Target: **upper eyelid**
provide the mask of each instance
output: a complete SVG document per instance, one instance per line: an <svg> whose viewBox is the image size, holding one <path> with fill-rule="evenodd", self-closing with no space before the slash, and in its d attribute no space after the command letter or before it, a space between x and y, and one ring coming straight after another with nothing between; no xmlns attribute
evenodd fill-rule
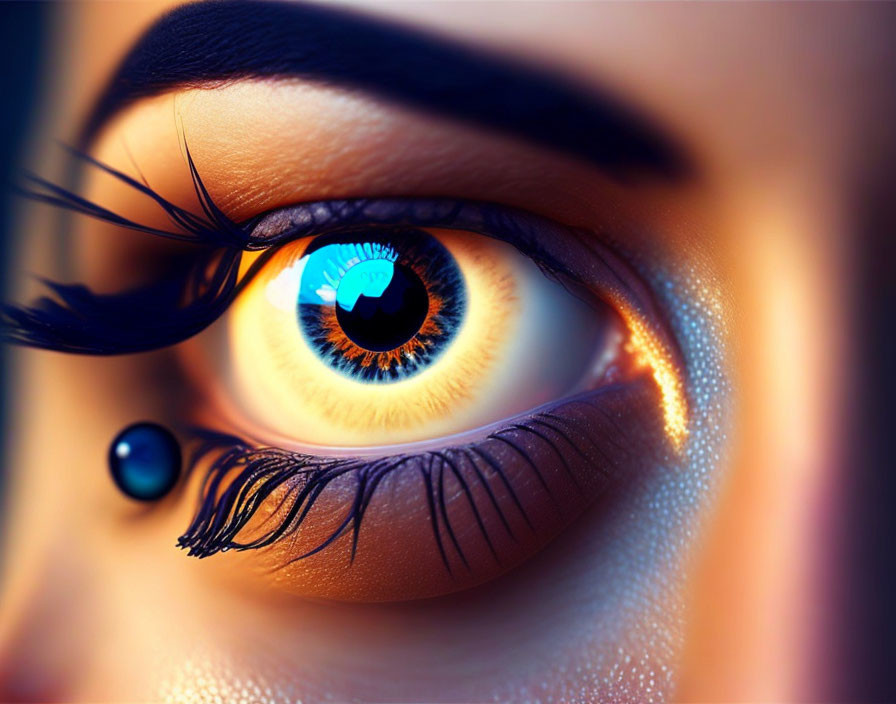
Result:
<svg viewBox="0 0 896 704"><path fill-rule="evenodd" d="M321 234L319 217L323 216L330 226L342 230L353 227L377 226L457 229L499 239L514 245L537 263L555 273L566 269L559 258L547 252L539 235L545 232L587 240L600 265L605 268L603 279L613 279L632 297L645 303L648 296L646 289L622 260L603 246L595 233L566 226L551 219L520 209L488 202L463 199L394 198L319 201L280 208L251 219L252 226L249 232L248 250L264 248L315 234Z"/></svg>
<svg viewBox="0 0 896 704"><path fill-rule="evenodd" d="M680 347L663 310L650 288L627 260L605 244L596 231L568 226L541 215L508 206L469 200L379 198L375 199L334 200L300 204L277 209L253 218L249 249L261 248L315 234L316 210L325 210L338 229L367 225L371 222L382 225L458 229L501 240L513 245L551 276L567 278L561 284L571 283L584 286L594 293L624 304L629 314L641 319L651 330L665 350L672 365L682 370ZM564 258L550 251L549 243L559 247L583 247L574 254L570 251ZM572 261L577 256L586 262L586 271L576 272ZM409 210L403 219L394 213L395 204ZM251 271L257 271L264 263L260 260L253 263ZM547 243L548 238L560 241ZM556 238L546 237L547 232Z"/></svg>
<svg viewBox="0 0 896 704"><path fill-rule="evenodd" d="M609 250L599 253L600 242L584 233L541 216L494 204L438 199L363 199L309 203L282 208L238 224L216 207L199 174L186 143L185 153L196 193L204 212L204 218L176 206L143 183L75 149L73 153L87 163L102 170L155 201L171 217L181 232L165 231L140 225L36 176L29 177L36 188L23 190L26 196L132 229L207 246L194 269L180 283L182 290L175 289L176 279L149 286L166 300L179 300L188 290L193 292L189 304L177 310L183 330L166 320L167 336L154 342L149 327L141 327L132 339L118 341L102 331L99 319L119 320L129 312L122 307L125 300L136 308L145 303L147 310L133 310L135 319L158 309L156 301L143 301L133 292L116 297L96 295L84 287L47 283L61 302L43 297L29 307L4 305L0 310L4 323L4 341L73 353L96 354L122 354L167 347L187 339L216 320L248 281L237 277L240 250L265 249L278 242L347 227L375 224L462 229L509 241L551 273L567 272L561 259L547 254L535 233L548 230L558 235L564 229L569 238L588 241L589 252L603 267L605 280L616 278L634 308L657 322L663 318L652 311L649 292L634 274L620 276L629 269L618 256L612 266L605 259L615 256ZM260 269L264 262L263 256L250 267L249 275ZM329 229L321 228L320 215L329 215ZM271 230L278 217L292 219ZM92 310L94 330L77 322L90 322ZM225 253L214 260L215 248ZM396 214L395 203L401 204L402 210ZM197 312L189 308L201 302ZM392 209L385 218L383 208Z"/></svg>

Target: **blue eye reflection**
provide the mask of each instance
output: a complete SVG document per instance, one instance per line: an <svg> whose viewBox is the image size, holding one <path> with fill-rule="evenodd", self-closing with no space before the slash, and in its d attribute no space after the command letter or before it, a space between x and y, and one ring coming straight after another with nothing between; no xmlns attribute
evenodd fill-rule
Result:
<svg viewBox="0 0 896 704"><path fill-rule="evenodd" d="M360 262L349 269L339 283L336 293L336 303L342 310L352 311L361 295L371 298L381 297L392 281L394 273L394 264L390 261L383 259L374 259Z"/></svg>
<svg viewBox="0 0 896 704"><path fill-rule="evenodd" d="M320 305L332 305L335 301L347 310L351 310L360 294L374 295L378 281L377 273L383 275L388 271L391 279L392 264L399 257L394 249L379 242L366 242L352 241L318 245L303 256L302 273L299 294L299 304ZM359 265L363 265L359 271L349 276L350 272Z"/></svg>

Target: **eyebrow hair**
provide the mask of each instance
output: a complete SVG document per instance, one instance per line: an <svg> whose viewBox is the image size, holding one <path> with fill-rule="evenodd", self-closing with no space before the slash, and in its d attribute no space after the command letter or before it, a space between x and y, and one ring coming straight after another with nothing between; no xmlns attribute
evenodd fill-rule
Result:
<svg viewBox="0 0 896 704"><path fill-rule="evenodd" d="M109 118L131 102L176 87L201 85L205 82L254 77L292 77L355 88L394 101L503 132L585 160L620 178L647 175L681 179L693 170L679 148L641 116L610 97L575 85L567 78L487 50L347 11L300 3L240 0L211 1L181 6L160 18L134 45L112 77L85 124L80 142L86 148Z"/></svg>

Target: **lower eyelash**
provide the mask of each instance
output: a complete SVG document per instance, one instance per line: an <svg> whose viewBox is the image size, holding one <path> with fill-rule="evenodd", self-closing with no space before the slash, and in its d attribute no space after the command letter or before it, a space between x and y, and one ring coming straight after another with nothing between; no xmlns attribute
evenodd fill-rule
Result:
<svg viewBox="0 0 896 704"><path fill-rule="evenodd" d="M639 399L645 385L636 382L626 385L608 386L570 398L513 421L479 441L446 449L370 459L352 458L324 458L270 447L254 448L240 438L207 430L197 430L198 445L190 458L191 469L213 458L202 483L198 509L188 529L178 540L179 547L200 558L233 549L240 551L264 548L297 533L306 522L316 502L336 479L351 474L357 481L344 518L331 533L312 548L288 560L286 564L309 557L329 547L347 533L351 533L350 559L354 560L365 515L378 488L397 472L416 474L428 508L434 546L449 574L458 562L469 570L462 539L450 516L447 497L460 498L468 507L478 533L497 564L502 563L488 525L498 526L516 541L512 523L525 525L529 531L538 532L537 516L530 515L525 497L513 484L526 475L549 499L556 512L561 511L551 487L566 480L583 501L597 496L617 476L630 474L618 470L635 455L656 444ZM264 505L268 509L277 504L261 524L248 527ZM519 469L513 478L508 470L512 463Z"/></svg>

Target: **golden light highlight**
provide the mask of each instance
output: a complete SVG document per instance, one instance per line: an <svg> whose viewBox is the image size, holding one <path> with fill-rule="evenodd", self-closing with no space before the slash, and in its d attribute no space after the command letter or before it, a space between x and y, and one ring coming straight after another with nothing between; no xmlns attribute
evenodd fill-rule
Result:
<svg viewBox="0 0 896 704"><path fill-rule="evenodd" d="M688 406L683 383L672 355L667 346L655 332L628 306L618 303L620 313L630 333L627 349L637 366L649 369L660 391L665 430L667 435L675 448L680 450L688 434Z"/></svg>

